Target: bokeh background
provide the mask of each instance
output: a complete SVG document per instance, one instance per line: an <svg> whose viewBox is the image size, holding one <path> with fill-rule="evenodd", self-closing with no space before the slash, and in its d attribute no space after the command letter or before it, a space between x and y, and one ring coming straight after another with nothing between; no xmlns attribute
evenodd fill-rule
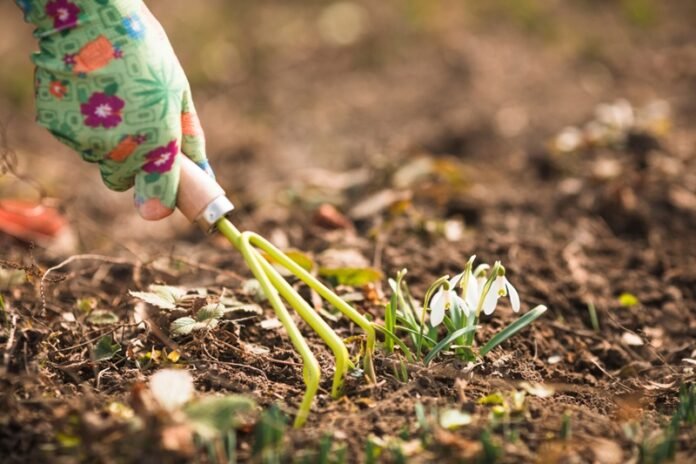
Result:
<svg viewBox="0 0 696 464"><path fill-rule="evenodd" d="M638 106L657 99L668 103L676 125L693 125L696 117L696 2L648 0L462 0L304 1L154 0L147 3L165 27L189 77L208 140L209 155L218 175L243 214L277 203L284 193L319 168L335 172L359 168L373 169L424 152L490 160L492 172L502 163L513 165L545 144L565 126L586 121L597 104L623 98ZM29 55L35 46L30 29L11 0L0 5L0 123L4 129L3 146L17 155L19 171L35 180L58 202L76 231L79 250L113 249L115 243L138 243L167 248L167 239L186 232L188 226L181 217L153 224L142 222L132 208L131 193L111 193L102 186L96 168L85 163L33 123L32 70ZM6 176L0 179L0 197L37 197L31 185ZM534 179L519 179L520 186Z"/></svg>

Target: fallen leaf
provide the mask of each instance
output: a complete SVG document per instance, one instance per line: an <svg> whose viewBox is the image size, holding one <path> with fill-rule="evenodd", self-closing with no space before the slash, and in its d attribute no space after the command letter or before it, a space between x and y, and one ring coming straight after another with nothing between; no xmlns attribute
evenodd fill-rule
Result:
<svg viewBox="0 0 696 464"><path fill-rule="evenodd" d="M487 405L500 405L504 403L504 399L503 395L499 392L495 392L490 394L483 397L478 400L478 404Z"/></svg>
<svg viewBox="0 0 696 464"><path fill-rule="evenodd" d="M97 309L92 311L86 319L87 322L98 325L104 325L117 323L119 321L119 317L113 312L109 310Z"/></svg>
<svg viewBox="0 0 696 464"><path fill-rule="evenodd" d="M313 218L314 223L322 227L329 229L351 229L353 226L352 222L344 215L336 209L336 207L328 203L324 203L317 208Z"/></svg>
<svg viewBox="0 0 696 464"><path fill-rule="evenodd" d="M641 346L645 344L642 338L634 333L625 331L622 335L621 339L624 344L631 346Z"/></svg>
<svg viewBox="0 0 696 464"><path fill-rule="evenodd" d="M311 272L315 265L314 261L310 256L303 252L299 250L294 249L290 249L282 252L292 261L308 272ZM272 264L281 269L285 273L289 273L283 264L279 262L271 256L264 252L263 254L264 258Z"/></svg>
<svg viewBox="0 0 696 464"><path fill-rule="evenodd" d="M97 343L93 352L93 357L96 362L102 361L109 360L116 354L121 351L121 345L112 340L111 336L106 335L101 337Z"/></svg>
<svg viewBox="0 0 696 464"><path fill-rule="evenodd" d="M383 278L381 271L370 267L365 268L321 268L319 271L319 275L332 281L338 285L344 285L356 287L379 281Z"/></svg>
<svg viewBox="0 0 696 464"><path fill-rule="evenodd" d="M457 409L448 409L439 413L439 422L440 426L444 428L449 430L453 430L458 428L462 426L470 424L472 421L472 417L469 413L463 412Z"/></svg>
<svg viewBox="0 0 696 464"><path fill-rule="evenodd" d="M620 306L625 307L631 307L639 304L640 302L636 296L630 293L626 292L624 292L618 298Z"/></svg>
<svg viewBox="0 0 696 464"><path fill-rule="evenodd" d="M276 318L271 318L273 319L269 319L261 321L259 325L264 329L267 330L271 330L276 329L282 326L282 323Z"/></svg>
<svg viewBox="0 0 696 464"><path fill-rule="evenodd" d="M373 194L353 207L349 213L350 217L357 220L366 219L374 216L382 212L388 208L393 204L400 201L409 200L412 196L411 191L398 191L389 189L385 189Z"/></svg>
<svg viewBox="0 0 696 464"><path fill-rule="evenodd" d="M528 394L541 398L548 398L554 395L555 391L553 387L540 383L522 381L519 386L524 389Z"/></svg>
<svg viewBox="0 0 696 464"><path fill-rule="evenodd" d="M176 369L163 369L153 374L148 384L156 401L166 410L171 412L181 407L192 398L195 390L192 377L190 373L184 370Z"/></svg>

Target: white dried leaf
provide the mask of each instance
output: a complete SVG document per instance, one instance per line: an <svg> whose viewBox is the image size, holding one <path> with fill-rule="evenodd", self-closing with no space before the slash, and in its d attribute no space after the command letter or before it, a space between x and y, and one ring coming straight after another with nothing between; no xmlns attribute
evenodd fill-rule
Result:
<svg viewBox="0 0 696 464"><path fill-rule="evenodd" d="M282 323L276 318L271 318L273 319L269 319L261 321L260 324L261 328L265 329L266 330L271 330L276 329L282 326Z"/></svg>
<svg viewBox="0 0 696 464"><path fill-rule="evenodd" d="M173 369L163 369L154 374L150 379L149 385L154 397L164 409L171 412L178 409L191 399L195 390L192 377L189 372L183 370Z"/></svg>
<svg viewBox="0 0 696 464"><path fill-rule="evenodd" d="M440 426L446 429L451 430L458 428L462 426L470 424L472 421L472 417L469 413L463 412L457 409L448 409L441 412L439 416L439 420Z"/></svg>
<svg viewBox="0 0 696 464"><path fill-rule="evenodd" d="M634 333L630 332L623 332L621 339L623 343L629 346L641 346L645 344L642 338Z"/></svg>

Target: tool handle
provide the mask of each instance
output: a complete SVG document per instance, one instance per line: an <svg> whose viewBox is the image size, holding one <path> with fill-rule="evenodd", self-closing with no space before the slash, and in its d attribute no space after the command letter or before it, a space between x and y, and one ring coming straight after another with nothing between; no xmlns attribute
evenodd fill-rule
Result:
<svg viewBox="0 0 696 464"><path fill-rule="evenodd" d="M233 205L226 197L223 188L211 177L186 156L180 153L180 180L177 198L177 207L190 222L197 223L206 231L212 230L218 220L234 209Z"/></svg>

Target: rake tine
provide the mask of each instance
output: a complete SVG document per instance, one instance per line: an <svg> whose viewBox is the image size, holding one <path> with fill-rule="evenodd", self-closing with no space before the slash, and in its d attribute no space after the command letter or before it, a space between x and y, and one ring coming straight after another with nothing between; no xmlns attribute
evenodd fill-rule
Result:
<svg viewBox="0 0 696 464"><path fill-rule="evenodd" d="M344 378L351 364L348 351L344 342L316 312L292 287L286 280L282 278L276 269L256 252L259 257L259 262L275 288L279 291L281 295L297 312L304 321L308 323L315 332L320 335L323 340L330 348L334 354L336 362L332 388L332 397L337 398L340 394L342 387ZM253 238L250 233L245 232L242 239Z"/></svg>
<svg viewBox="0 0 696 464"><path fill-rule="evenodd" d="M365 331L367 336L365 362L364 366L365 372L369 380L375 382L375 376L372 361L372 355L374 351L375 343L375 330L371 323L355 309L318 280L263 237L253 232L246 232L243 234L248 234L254 242L256 246L270 255L275 261L279 263L315 291L337 309Z"/></svg>
<svg viewBox="0 0 696 464"><path fill-rule="evenodd" d="M279 296L278 292L265 272L261 263L265 262L248 242L248 238L243 235L239 235L239 231L230 223L226 220L220 220L217 227L228 237L242 254L252 272L257 279L280 321L287 331L293 345L303 360L303 374L306 390L294 422L295 427L301 427L308 418L313 400L318 390L321 374L320 367L318 362ZM232 237L237 237L234 241Z"/></svg>

